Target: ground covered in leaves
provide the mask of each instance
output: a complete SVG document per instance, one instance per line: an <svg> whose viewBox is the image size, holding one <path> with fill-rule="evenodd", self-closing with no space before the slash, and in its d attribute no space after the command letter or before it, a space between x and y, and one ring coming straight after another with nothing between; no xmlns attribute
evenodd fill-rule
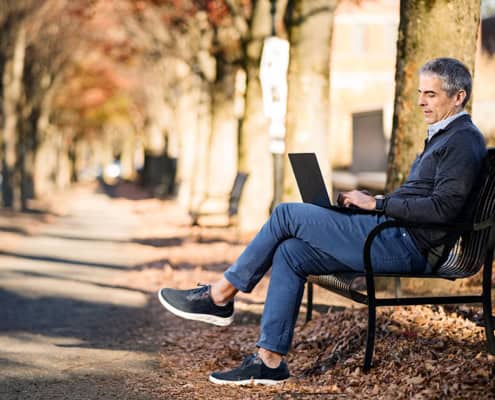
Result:
<svg viewBox="0 0 495 400"><path fill-rule="evenodd" d="M141 243L149 246L153 260L119 276L115 283L150 291L149 320L145 326L136 327L136 338L160 345L160 372L146 380L135 381L130 377L128 384L130 393L149 393L153 398L182 399L322 399L330 398L433 399L443 398L476 399L495 399L495 358L487 353L480 309L467 307L438 307L422 306L379 309L378 314L374 367L368 375L361 372L367 319L366 309L354 307L349 303L322 290L316 290L317 311L311 322L305 324L302 309L293 343L293 349L287 357L292 377L288 382L276 387L227 387L210 384L207 378L210 372L237 366L246 354L254 351L267 283L265 278L251 295L239 295L236 305L236 318L233 326L221 328L179 319L164 310L156 299L156 290L162 286L185 288L216 280L241 251L250 237L242 237L238 243L236 231L224 229L190 228L186 217L173 202L133 201L131 210L142 218L143 230L139 234Z"/></svg>

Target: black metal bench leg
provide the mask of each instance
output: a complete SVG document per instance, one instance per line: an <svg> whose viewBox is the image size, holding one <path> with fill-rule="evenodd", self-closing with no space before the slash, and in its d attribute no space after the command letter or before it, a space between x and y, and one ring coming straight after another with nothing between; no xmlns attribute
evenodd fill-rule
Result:
<svg viewBox="0 0 495 400"><path fill-rule="evenodd" d="M488 308L488 312L486 309L485 305L484 307L485 329L485 331L487 339L488 350L490 354L495 355L495 342L494 329L495 331L494 317L491 313L491 308Z"/></svg>
<svg viewBox="0 0 495 400"><path fill-rule="evenodd" d="M495 339L494 332L495 328L494 317L492 314L491 287L491 278L492 267L491 269L493 258L488 256L488 259L485 263L483 274L483 292L482 296L483 300L483 314L485 322L485 331L487 340L487 344L489 353L495 355Z"/></svg>
<svg viewBox="0 0 495 400"><path fill-rule="evenodd" d="M312 319L313 301L313 283L309 282L307 284L307 305L306 322L308 322Z"/></svg>
<svg viewBox="0 0 495 400"><path fill-rule="evenodd" d="M374 348L374 344L376 329L376 302L374 280L371 275L367 274L366 279L367 292L368 308L368 324L365 355L363 370L365 373L369 372L372 365L372 360ZM370 261L365 258L365 262L369 265Z"/></svg>
<svg viewBox="0 0 495 400"><path fill-rule="evenodd" d="M366 345L365 356L363 369L365 373L369 372L372 364L372 360L374 348L374 343L376 328L376 308L374 302L368 305L368 323Z"/></svg>

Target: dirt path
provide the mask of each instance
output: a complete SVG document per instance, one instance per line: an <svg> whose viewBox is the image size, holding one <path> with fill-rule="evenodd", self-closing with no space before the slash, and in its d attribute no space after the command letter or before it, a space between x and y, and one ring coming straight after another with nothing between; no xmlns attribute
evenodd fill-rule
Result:
<svg viewBox="0 0 495 400"><path fill-rule="evenodd" d="M66 197L66 216L51 218L53 223L34 225L28 218L15 226L12 218L3 216L0 220L2 235L9 235L11 240L3 240L0 256L0 396L1 400L20 399L98 399L149 398L146 394L129 396L127 384L129 377L133 379L153 374L159 363L156 349L152 343L143 343L131 333L136 326L145 326L149 318L147 307L149 296L146 291L115 285L116 277L139 264L146 263L150 256L139 252L141 245L132 241L141 221L135 214L129 213L129 204L110 199L104 195L81 189Z"/></svg>

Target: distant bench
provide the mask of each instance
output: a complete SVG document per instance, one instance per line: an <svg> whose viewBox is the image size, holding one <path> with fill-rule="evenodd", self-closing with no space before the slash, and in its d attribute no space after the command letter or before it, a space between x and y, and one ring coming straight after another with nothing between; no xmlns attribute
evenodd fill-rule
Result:
<svg viewBox="0 0 495 400"><path fill-rule="evenodd" d="M191 224L194 226L200 225L199 222L200 217L216 215L227 215L228 219L227 227L235 224L240 202L244 187L248 177L248 173L238 172L234 180L228 199L228 205L226 209L215 211L202 210L203 205L208 196L198 205L197 209L189 212L191 219Z"/></svg>
<svg viewBox="0 0 495 400"><path fill-rule="evenodd" d="M363 249L364 273L351 272L337 273L331 275L309 276L307 290L308 303L307 320L311 320L313 304L313 285L315 284L359 303L368 305L368 322L366 348L363 368L366 373L371 368L376 326L376 306L398 306L436 304L457 304L482 303L488 349L491 354L495 354L495 341L494 336L495 322L492 313L491 291L492 285L492 266L495 243L495 148L490 148L485 163L485 173L478 191L472 203L473 222L469 224L450 224L446 225L432 224L418 224L396 220L391 220L381 223L372 230L368 236ZM427 275L393 274L374 273L370 253L374 238L382 231L391 227L426 228L447 230L461 235L449 255L448 259L431 274ZM375 277L442 279L455 280L469 277L477 273L483 268L482 295L467 295L404 298L396 296L391 298L375 298ZM355 284L364 278L366 283L365 289L361 289Z"/></svg>

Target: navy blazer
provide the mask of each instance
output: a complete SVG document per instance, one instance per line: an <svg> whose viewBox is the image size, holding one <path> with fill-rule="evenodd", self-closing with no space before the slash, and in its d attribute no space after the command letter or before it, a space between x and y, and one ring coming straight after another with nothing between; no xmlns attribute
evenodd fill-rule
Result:
<svg viewBox="0 0 495 400"><path fill-rule="evenodd" d="M485 142L481 133L473 123L469 115L463 115L454 120L445 128L436 133L429 142L425 141L425 146L423 152L419 154L413 163L408 177L403 185L393 192L385 196L377 205L388 216L421 223L445 223L458 222L463 218L464 210L470 194L476 184L482 168L483 160L487 154ZM438 230L410 229L410 233L419 249L424 254L441 243L448 236L448 232L439 232Z"/></svg>

